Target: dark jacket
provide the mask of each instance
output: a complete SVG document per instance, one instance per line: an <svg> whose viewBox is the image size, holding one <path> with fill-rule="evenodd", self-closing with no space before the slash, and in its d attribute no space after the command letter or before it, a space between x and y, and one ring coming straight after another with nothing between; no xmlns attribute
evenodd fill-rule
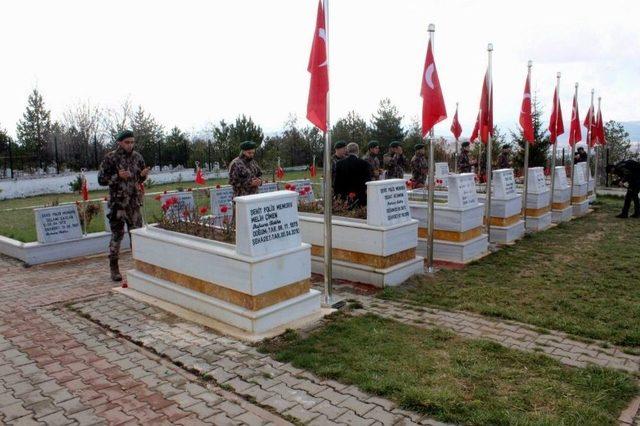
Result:
<svg viewBox="0 0 640 426"><path fill-rule="evenodd" d="M357 206L366 206L367 202L367 197L366 182L372 180L372 170L370 165L367 161L363 160L352 154L337 162L336 166L335 189L335 195L345 200L349 200L349 194L355 194L355 199L358 201Z"/></svg>
<svg viewBox="0 0 640 426"><path fill-rule="evenodd" d="M635 189L640 189L640 163L634 160L624 160L619 162L614 166L613 171L620 179L620 181L628 183L630 188Z"/></svg>

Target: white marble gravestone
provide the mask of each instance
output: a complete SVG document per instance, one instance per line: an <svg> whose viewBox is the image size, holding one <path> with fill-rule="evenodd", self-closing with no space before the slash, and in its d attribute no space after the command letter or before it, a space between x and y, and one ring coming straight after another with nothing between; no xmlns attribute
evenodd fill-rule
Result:
<svg viewBox="0 0 640 426"><path fill-rule="evenodd" d="M569 188L569 185L567 177L566 170L564 166L556 166L555 173L554 190L560 190L564 189Z"/></svg>
<svg viewBox="0 0 640 426"><path fill-rule="evenodd" d="M219 188L213 188L210 190L211 198L211 214L215 217L233 217L233 188L230 186L222 186ZM226 207L227 209L226 213L221 212L221 207Z"/></svg>
<svg viewBox="0 0 640 426"><path fill-rule="evenodd" d="M508 199L513 198L517 195L513 169L499 169L493 171L493 192L492 197L496 199Z"/></svg>
<svg viewBox="0 0 640 426"><path fill-rule="evenodd" d="M367 224L373 226L388 226L411 221L411 216L408 204L408 196L404 179L390 179L388 180L367 182Z"/></svg>
<svg viewBox="0 0 640 426"><path fill-rule="evenodd" d="M180 215L186 210L193 211L195 208L195 202L193 192L188 191L186 192L182 192L163 194L161 197L161 203L164 204L168 200L174 197L178 199L178 202L172 205L165 213L166 215L171 216L181 217Z"/></svg>
<svg viewBox="0 0 640 426"><path fill-rule="evenodd" d="M575 177L572 184L577 185L582 185L587 183L586 178L586 162L581 162L576 164L575 163L574 170Z"/></svg>
<svg viewBox="0 0 640 426"><path fill-rule="evenodd" d="M528 185L527 192L531 194L540 194L548 191L549 189L547 185L543 167L532 167L528 169Z"/></svg>
<svg viewBox="0 0 640 426"><path fill-rule="evenodd" d="M472 173L463 173L461 174L450 174L448 177L448 206L452 208L462 209L478 205L475 181L475 175Z"/></svg>
<svg viewBox="0 0 640 426"><path fill-rule="evenodd" d="M297 206L298 193L291 191L278 191L268 193L237 197L235 198L236 206L236 250L238 254L250 256L259 256L300 246L302 242L300 233Z"/></svg>
<svg viewBox="0 0 640 426"><path fill-rule="evenodd" d="M39 243L48 243L72 240L82 238L82 231L80 223L78 211L76 205L65 205L34 209L36 222L37 238Z"/></svg>
<svg viewBox="0 0 640 426"><path fill-rule="evenodd" d="M447 186L448 185L448 181L447 176L448 176L450 172L448 163L444 162L438 162L440 163L435 163L435 174L436 184L438 184L438 180L442 181L441 185Z"/></svg>
<svg viewBox="0 0 640 426"><path fill-rule="evenodd" d="M267 182L269 183L264 183L259 187L258 192L259 193L266 193L271 192L278 191L278 184L275 182Z"/></svg>

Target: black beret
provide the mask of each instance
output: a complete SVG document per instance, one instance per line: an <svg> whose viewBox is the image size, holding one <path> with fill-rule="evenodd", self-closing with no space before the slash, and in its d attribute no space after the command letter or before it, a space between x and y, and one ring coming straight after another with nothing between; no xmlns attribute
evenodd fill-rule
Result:
<svg viewBox="0 0 640 426"><path fill-rule="evenodd" d="M368 143L368 147L369 149L374 148L379 146L379 145L378 141L374 140L373 140Z"/></svg>
<svg viewBox="0 0 640 426"><path fill-rule="evenodd" d="M463 141L461 145L464 149L464 147L468 147L470 146L470 142L466 141L464 143Z"/></svg>
<svg viewBox="0 0 640 426"><path fill-rule="evenodd" d="M337 149L346 147L346 142L342 141L339 141L335 143L334 148Z"/></svg>
<svg viewBox="0 0 640 426"><path fill-rule="evenodd" d="M133 131L129 130L123 130L116 135L116 141L119 142L131 137L134 137L134 135Z"/></svg>
<svg viewBox="0 0 640 426"><path fill-rule="evenodd" d="M392 141L389 145L389 147L393 148L401 146L400 142L396 141Z"/></svg>
<svg viewBox="0 0 640 426"><path fill-rule="evenodd" d="M242 142L240 146L240 149L244 151L245 150L249 150L254 149L256 148L256 144L254 142L250 141L244 141L246 142Z"/></svg>
<svg viewBox="0 0 640 426"><path fill-rule="evenodd" d="M425 148L425 145L421 143L419 143L414 146L415 151L416 150L417 150Z"/></svg>

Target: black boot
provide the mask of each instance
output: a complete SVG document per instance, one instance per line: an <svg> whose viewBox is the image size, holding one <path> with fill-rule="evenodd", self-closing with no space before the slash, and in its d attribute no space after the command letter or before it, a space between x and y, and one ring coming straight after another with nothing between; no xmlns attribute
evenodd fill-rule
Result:
<svg viewBox="0 0 640 426"><path fill-rule="evenodd" d="M614 216L617 218L625 218L625 219L629 217L627 213L619 213L621 214Z"/></svg>
<svg viewBox="0 0 640 426"><path fill-rule="evenodd" d="M630 216L633 218L640 218L640 212L636 211L633 215Z"/></svg>
<svg viewBox="0 0 640 426"><path fill-rule="evenodd" d="M119 259L110 259L110 267L111 279L116 282L122 281L122 277L119 271L118 260Z"/></svg>

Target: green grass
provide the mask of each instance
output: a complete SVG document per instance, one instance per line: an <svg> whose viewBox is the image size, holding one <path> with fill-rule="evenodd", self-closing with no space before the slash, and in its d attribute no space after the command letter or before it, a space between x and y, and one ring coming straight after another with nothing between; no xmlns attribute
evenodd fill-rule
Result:
<svg viewBox="0 0 640 426"><path fill-rule="evenodd" d="M396 401L403 408L419 412L441 421L475 425L549 425L553 424L590 425L616 424L617 417L637 391L634 379L629 375L611 370L592 367L583 369L564 366L547 356L516 351L488 341L464 339L441 329L428 330L402 324L368 314L360 317L335 316L329 324L303 339L294 332L286 333L282 338L264 343L260 350L274 354L279 361L293 363L296 367L312 371L319 376L358 386L362 390Z"/></svg>
<svg viewBox="0 0 640 426"><path fill-rule="evenodd" d="M35 225L35 216L32 210L33 207L40 207L54 203L66 203L81 200L79 194L52 194L39 196L0 201L0 235L15 239L24 242L31 242L37 240ZM179 188L197 188L194 182L183 182L157 185L147 189L147 193L170 191ZM160 203L150 196L146 196L146 212L145 216L149 222L155 222L154 218L161 216ZM105 230L102 216L98 216L90 223L89 232L97 232ZM203 192L195 191L194 196L199 207L209 205L209 200ZM308 178L308 172L287 172L285 179L290 180ZM90 199L102 199L108 195L108 191L90 191ZM212 186L218 184L228 184L228 179L213 179L207 181L206 186ZM272 180L269 174L267 179ZM317 176L321 176L320 170Z"/></svg>
<svg viewBox="0 0 640 426"><path fill-rule="evenodd" d="M527 237L513 246L508 247L460 270L441 270L433 279L425 276L416 277L401 287L386 289L380 297L391 299L407 299L421 305L476 312L484 315L520 321L540 327L564 331L585 338L606 340L617 345L640 348L640 219L619 220L613 217L621 209L622 199L600 197L595 212L585 217Z"/></svg>

